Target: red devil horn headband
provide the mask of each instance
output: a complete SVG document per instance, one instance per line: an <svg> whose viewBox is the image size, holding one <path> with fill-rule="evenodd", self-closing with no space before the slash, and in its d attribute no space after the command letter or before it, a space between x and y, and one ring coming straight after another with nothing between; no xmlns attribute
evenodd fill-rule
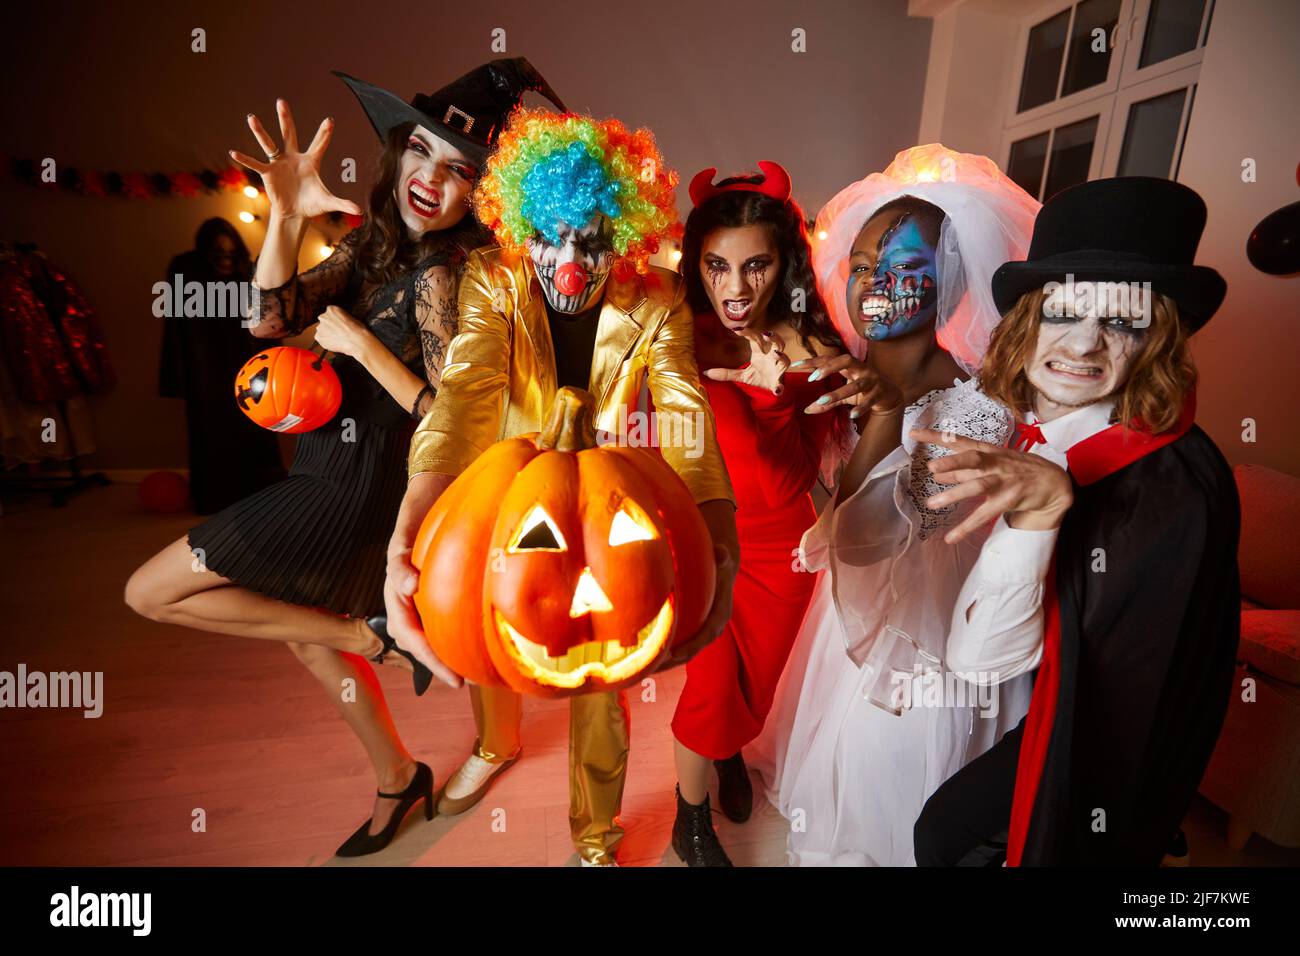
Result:
<svg viewBox="0 0 1300 956"><path fill-rule="evenodd" d="M716 167L711 167L701 171L692 179L689 189L689 194L694 207L698 207L720 193L736 191L748 191L757 192L783 202L789 200L791 193L791 181L788 173L780 164L769 161L759 161L758 165L764 177L761 183L738 182L719 187L713 185L713 178L716 173Z"/></svg>

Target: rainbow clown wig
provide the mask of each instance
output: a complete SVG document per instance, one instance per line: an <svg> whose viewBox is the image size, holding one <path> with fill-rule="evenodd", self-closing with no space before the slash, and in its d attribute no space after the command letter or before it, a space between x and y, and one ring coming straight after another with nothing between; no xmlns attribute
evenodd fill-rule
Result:
<svg viewBox="0 0 1300 956"><path fill-rule="evenodd" d="M479 220L492 231L499 245L509 252L526 256L526 241L539 232L548 241L558 243L558 223L582 227L600 212L611 219L615 254L641 272L646 271L648 257L658 251L660 240L680 235L674 192L679 177L666 167L649 129L630 131L618 120L519 108L512 113L474 193L474 204Z"/></svg>

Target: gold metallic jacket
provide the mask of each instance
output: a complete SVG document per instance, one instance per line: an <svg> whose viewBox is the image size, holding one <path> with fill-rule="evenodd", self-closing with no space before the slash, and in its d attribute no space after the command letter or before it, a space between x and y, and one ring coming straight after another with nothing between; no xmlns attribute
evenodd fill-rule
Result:
<svg viewBox="0 0 1300 956"><path fill-rule="evenodd" d="M414 433L409 454L409 473L459 474L496 441L541 429L557 391L556 363L543 295L530 259L505 255L497 246L473 251L460 281L458 333L450 344L436 400ZM637 410L643 381L647 382L656 415L663 419L670 413L704 425L698 451L679 442L661 441L662 456L684 481L696 502L735 498L716 439L713 415L699 378L694 352L693 318L680 276L653 266L648 274L620 281L610 272L598 322L589 389L597 400L596 427L612 434L626 435L626 415Z"/></svg>

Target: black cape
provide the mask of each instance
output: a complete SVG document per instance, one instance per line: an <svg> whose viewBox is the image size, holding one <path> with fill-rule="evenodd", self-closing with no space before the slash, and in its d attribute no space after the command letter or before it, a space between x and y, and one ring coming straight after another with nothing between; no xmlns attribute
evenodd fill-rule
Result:
<svg viewBox="0 0 1300 956"><path fill-rule="evenodd" d="M285 477L276 434L254 424L236 405L233 385L238 371L249 358L268 347L268 342L253 337L235 318L179 317L164 318L159 381L160 396L185 399L190 491L195 512L202 515L214 513ZM166 273L169 286L177 273L187 282L215 280L201 254L190 252L173 258ZM248 280L249 276L234 276L217 281Z"/></svg>
<svg viewBox="0 0 1300 956"><path fill-rule="evenodd" d="M1056 590L1060 623L1059 692L1023 846L1021 865L1158 865L1179 828L1215 746L1229 700L1240 629L1240 600L1237 561L1240 516L1236 487L1230 468L1213 442L1195 425L1174 441L1088 484L1075 484L1075 502L1061 526L1056 553Z"/></svg>

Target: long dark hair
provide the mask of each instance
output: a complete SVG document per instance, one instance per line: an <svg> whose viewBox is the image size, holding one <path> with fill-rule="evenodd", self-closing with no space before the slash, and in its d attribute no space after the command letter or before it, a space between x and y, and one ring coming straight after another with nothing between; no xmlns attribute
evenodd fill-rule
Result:
<svg viewBox="0 0 1300 956"><path fill-rule="evenodd" d="M811 252L803 211L793 199L782 201L754 191L743 190L719 193L691 211L686 221L679 269L684 278L688 303L698 313L714 311L704 286L699 262L704 238L716 229L741 227L761 223L769 227L781 259L781 285L768 306L770 315L789 322L809 350L809 339L814 338L828 347L844 350L844 345L832 325L824 302L817 288L811 263ZM750 175L727 178L718 183L719 187L735 183L761 184L763 177ZM802 290L804 309L796 312L791 306L796 290Z"/></svg>
<svg viewBox="0 0 1300 956"><path fill-rule="evenodd" d="M252 276L252 268L250 254L240 234L230 222L220 217L213 217L204 221L197 230L194 241L194 250L202 256L205 268L209 268L211 254L219 237L225 237L231 240L235 248L235 260L233 266L233 275L240 277Z"/></svg>
<svg viewBox="0 0 1300 956"><path fill-rule="evenodd" d="M348 240L357 246L356 264L363 278L370 283L383 284L391 281L449 243L458 246L464 254L489 243L490 238L470 209L457 225L449 229L426 233L417 241L411 240L400 214L394 193L400 174L400 161L415 123L401 124L389 132L378 159L376 177L368 198L368 213L363 223Z"/></svg>

